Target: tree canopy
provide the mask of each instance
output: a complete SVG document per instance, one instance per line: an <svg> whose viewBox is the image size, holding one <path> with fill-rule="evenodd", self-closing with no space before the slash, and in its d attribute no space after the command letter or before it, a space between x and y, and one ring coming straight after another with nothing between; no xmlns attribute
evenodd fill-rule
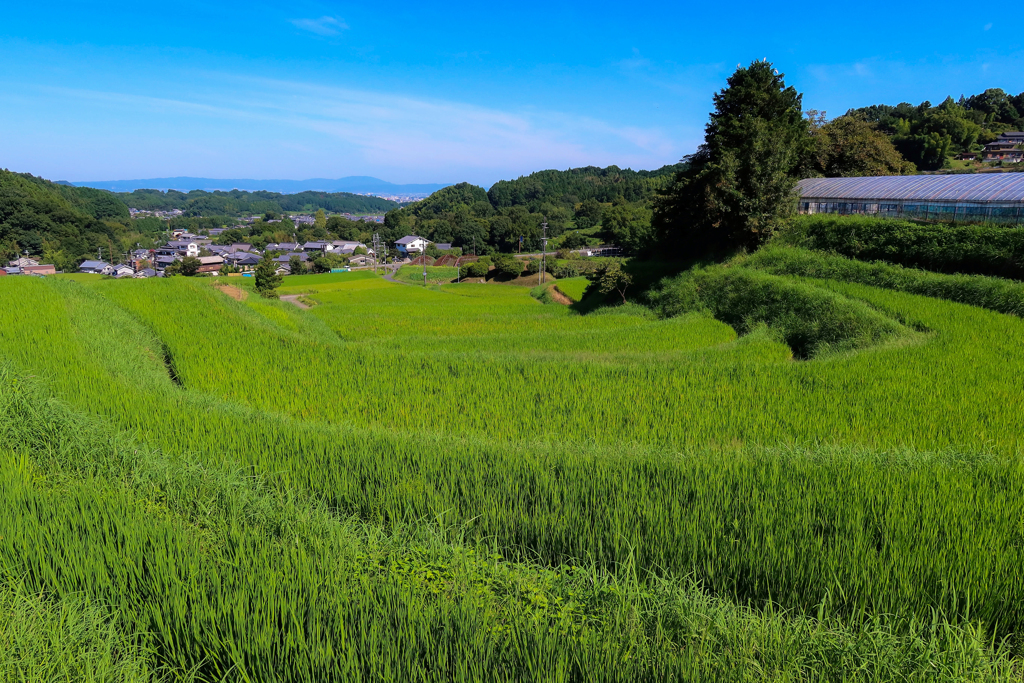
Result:
<svg viewBox="0 0 1024 683"><path fill-rule="evenodd" d="M109 192L54 183L31 175L0 170L0 259L12 259L26 251L61 269L74 269L85 258L96 257L101 248L107 255L120 253L129 244L144 238L133 229L129 219L128 208Z"/></svg>
<svg viewBox="0 0 1024 683"><path fill-rule="evenodd" d="M209 192L201 190L194 190L186 193L175 190L162 191L149 189L141 189L130 193L119 193L115 196L128 206L141 210L160 211L178 209L188 216L239 216L248 214L314 212L320 209L335 213L363 214L368 213L383 213L399 206L396 202L376 197L344 193L332 193L309 191L291 194L263 191L250 192L239 190Z"/></svg>
<svg viewBox="0 0 1024 683"><path fill-rule="evenodd" d="M676 175L673 185L658 199L654 220L661 244L679 254L700 254L732 248L754 246L768 237L796 205L792 192L809 152L808 123L802 112L802 97L769 62L764 61L738 68L727 81L728 86L714 96L714 109L705 130L705 140L696 153L686 158L688 166Z"/></svg>

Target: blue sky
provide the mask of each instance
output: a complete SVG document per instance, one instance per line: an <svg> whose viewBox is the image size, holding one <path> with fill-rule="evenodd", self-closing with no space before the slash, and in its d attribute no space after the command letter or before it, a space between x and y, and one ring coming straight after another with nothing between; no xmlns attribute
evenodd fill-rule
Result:
<svg viewBox="0 0 1024 683"><path fill-rule="evenodd" d="M713 95L738 64L768 57L804 95L804 106L838 115L857 105L943 99L995 87L1024 92L1024 45L1017 28L994 11L972 12L961 3L928 2L835 4L695 3L487 3L209 2L58 2L10 4L0 25L0 166L56 179L91 180L177 176L295 178L371 175L395 182L473 182L484 185L543 169L588 165L652 168L676 161L699 145Z"/></svg>

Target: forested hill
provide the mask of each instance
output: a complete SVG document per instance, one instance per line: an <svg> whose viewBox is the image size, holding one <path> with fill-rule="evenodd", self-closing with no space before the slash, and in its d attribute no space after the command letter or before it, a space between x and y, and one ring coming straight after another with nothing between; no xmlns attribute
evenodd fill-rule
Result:
<svg viewBox="0 0 1024 683"><path fill-rule="evenodd" d="M936 107L928 101L915 105L906 102L895 105L880 104L849 110L846 115L862 118L890 137L893 144L903 157L923 170L935 170L948 165L950 156L960 152L980 150L981 146L996 139L1003 132L1024 130L1024 93L1010 95L998 88L991 88L979 94L954 100L951 96Z"/></svg>
<svg viewBox="0 0 1024 683"><path fill-rule="evenodd" d="M488 190L466 183L450 186L436 192L422 201L386 214L383 236L390 241L407 234L417 234L436 242L452 242L455 246L480 252L499 251L536 251L541 247L542 223L548 223L547 237L558 238L570 231L576 234L552 242L552 246L580 246L592 241L614 240L618 244L634 247L644 240L640 234L650 230L650 204L658 190L668 185L682 164L677 164L650 171L635 171L612 166L606 168L586 167L563 171L545 170L514 180L497 182Z"/></svg>
<svg viewBox="0 0 1024 683"><path fill-rule="evenodd" d="M574 205L591 198L602 203L611 203L620 198L630 202L643 201L667 183L682 165L668 165L653 171L635 171L612 166L606 168L586 167L571 169L565 171L549 170L540 171L514 180L496 182L487 193L491 205L495 208L518 206L528 206L531 211L537 211L546 202L567 205Z"/></svg>
<svg viewBox="0 0 1024 683"><path fill-rule="evenodd" d="M362 214L384 213L400 206L395 202L376 197L344 193L331 193L311 191L289 194L265 191L252 192L239 190L209 192L201 190L194 190L187 193L174 190L165 191L142 189L116 195L128 206L141 210L180 210L189 216L237 216L249 214L300 212L314 212L321 208L328 212Z"/></svg>
<svg viewBox="0 0 1024 683"><path fill-rule="evenodd" d="M58 184L30 175L0 170L0 258L5 262L27 251L61 267L77 264L80 258L96 254L99 248L110 249L112 245L118 245L132 230L127 206L111 193L95 189Z"/></svg>

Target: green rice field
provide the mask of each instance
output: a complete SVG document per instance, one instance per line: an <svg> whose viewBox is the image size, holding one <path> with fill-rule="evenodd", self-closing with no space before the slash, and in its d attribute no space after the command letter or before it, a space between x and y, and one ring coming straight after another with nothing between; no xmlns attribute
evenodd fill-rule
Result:
<svg viewBox="0 0 1024 683"><path fill-rule="evenodd" d="M92 280L0 278L0 610L0 682L30 680L177 681L705 681L1015 681L1024 676L1024 413L1021 409L1024 332L1017 282L982 276L933 274L782 247L671 277L630 304L604 307L595 299L589 313L534 299L529 288L494 284L411 286L362 272L284 277L281 294L305 294L318 305L308 309L254 295L236 301L208 279ZM572 277L557 285L578 302L590 281Z"/></svg>

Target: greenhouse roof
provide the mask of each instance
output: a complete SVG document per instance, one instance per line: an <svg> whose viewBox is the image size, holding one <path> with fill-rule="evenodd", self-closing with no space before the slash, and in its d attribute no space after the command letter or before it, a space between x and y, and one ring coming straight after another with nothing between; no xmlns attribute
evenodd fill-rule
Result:
<svg viewBox="0 0 1024 683"><path fill-rule="evenodd" d="M812 178L799 181L797 188L803 198L846 200L910 200L976 202L1024 202L1024 173L988 173L984 174L893 176L836 178Z"/></svg>

